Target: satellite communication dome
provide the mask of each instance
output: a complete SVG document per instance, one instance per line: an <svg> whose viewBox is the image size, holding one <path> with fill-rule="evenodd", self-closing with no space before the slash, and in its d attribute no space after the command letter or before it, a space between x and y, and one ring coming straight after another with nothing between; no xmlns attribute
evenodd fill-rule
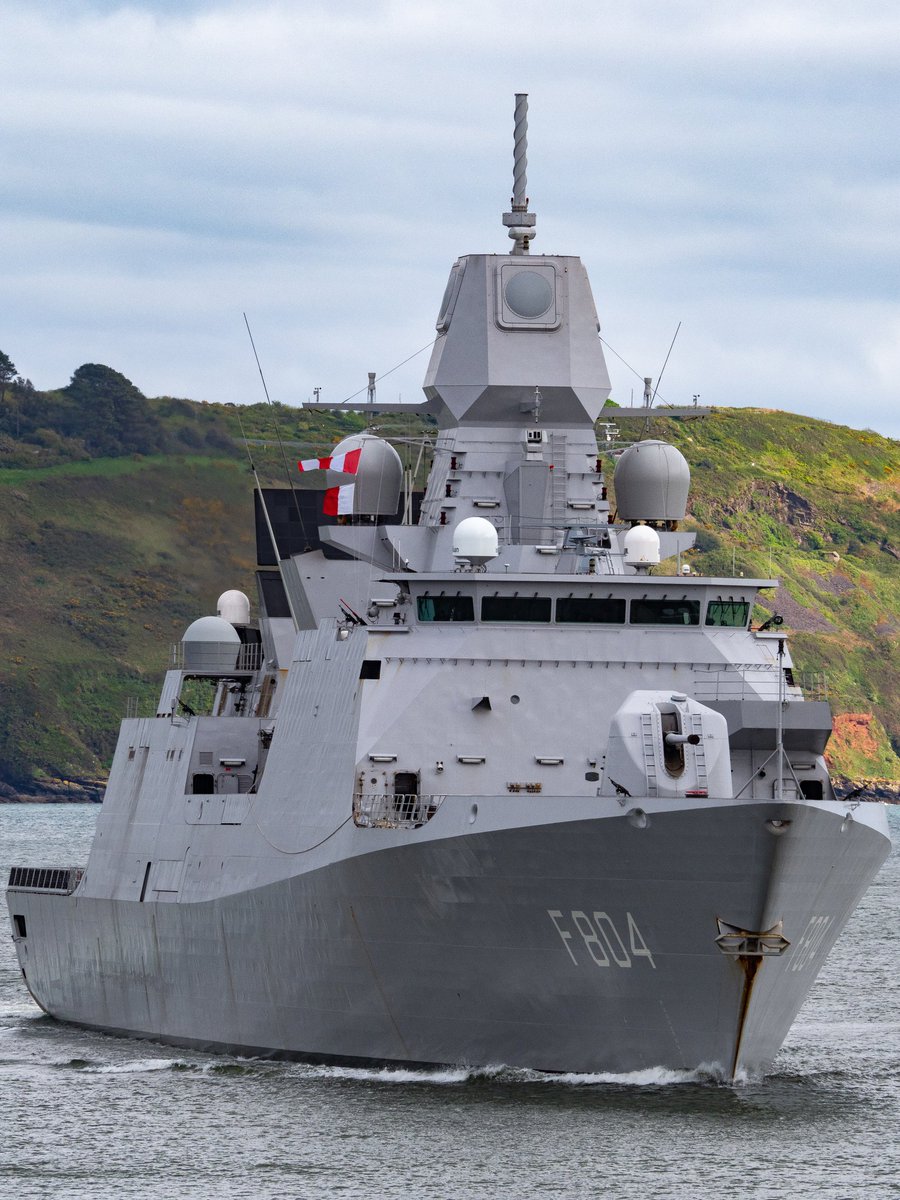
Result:
<svg viewBox="0 0 900 1200"><path fill-rule="evenodd" d="M354 479L347 475L332 476L344 485L354 482L353 515L393 516L398 510L402 480L402 463L396 450L385 440L368 432L344 438L332 450L330 455L334 456L356 450L362 451Z"/></svg>
<svg viewBox="0 0 900 1200"><path fill-rule="evenodd" d="M649 520L680 521L685 517L690 481L690 470L684 457L676 447L658 440L645 440L632 445L620 457L615 468L614 483L618 518L627 521Z"/></svg>
<svg viewBox="0 0 900 1200"><path fill-rule="evenodd" d="M660 538L655 530L645 525L636 525L627 531L623 539L624 557L627 564L638 566L647 566L660 563Z"/></svg>
<svg viewBox="0 0 900 1200"><path fill-rule="evenodd" d="M232 589L225 592L220 596L217 602L217 615L233 625L248 625L250 620L250 600L242 591Z"/></svg>
<svg viewBox="0 0 900 1200"><path fill-rule="evenodd" d="M232 624L220 616L207 616L195 620L184 633L182 641L185 668L209 671L234 669L241 644L239 635Z"/></svg>
<svg viewBox="0 0 900 1200"><path fill-rule="evenodd" d="M483 517L470 517L461 521L454 530L452 550L454 557L468 561L473 565L482 565L498 555L498 534L495 526Z"/></svg>

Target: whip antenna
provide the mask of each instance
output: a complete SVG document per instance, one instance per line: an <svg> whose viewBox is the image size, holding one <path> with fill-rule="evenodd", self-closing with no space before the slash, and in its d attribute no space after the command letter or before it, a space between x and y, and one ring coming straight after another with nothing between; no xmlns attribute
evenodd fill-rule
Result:
<svg viewBox="0 0 900 1200"><path fill-rule="evenodd" d="M679 321L663 363L654 388L647 404L648 409L651 408L657 394L659 386L681 327L682 322ZM648 411L642 436L646 436L649 430L651 418ZM649 386L649 380L645 380L645 384Z"/></svg>
<svg viewBox="0 0 900 1200"><path fill-rule="evenodd" d="M293 499L303 538L307 541L307 549L311 549L302 513L291 476L275 407L271 400L249 323L246 313L242 313L243 317L267 402L272 412L273 425L280 450L286 478ZM278 556L278 551L276 546L276 559Z"/></svg>

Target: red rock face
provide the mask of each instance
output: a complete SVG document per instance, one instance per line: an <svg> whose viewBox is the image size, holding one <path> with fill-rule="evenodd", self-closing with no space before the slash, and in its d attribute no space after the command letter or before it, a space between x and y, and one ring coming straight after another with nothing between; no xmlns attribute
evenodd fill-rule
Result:
<svg viewBox="0 0 900 1200"><path fill-rule="evenodd" d="M834 727L829 750L829 756L839 757L841 750L868 756L876 755L880 748L879 743L871 728L873 717L872 713L846 713L834 715Z"/></svg>

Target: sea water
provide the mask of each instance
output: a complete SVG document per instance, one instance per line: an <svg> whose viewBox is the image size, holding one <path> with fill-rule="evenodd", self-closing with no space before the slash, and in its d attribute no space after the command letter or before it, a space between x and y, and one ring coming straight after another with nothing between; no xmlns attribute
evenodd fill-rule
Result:
<svg viewBox="0 0 900 1200"><path fill-rule="evenodd" d="M69 1029L40 1014L25 990L11 943L5 905L0 930L0 1199L75 1197L79 1200L346 1197L454 1200L608 1197L624 1200L737 1197L889 1200L900 1195L900 852L896 847L827 962L769 1076L729 1087L685 1073L659 1070L624 1076L578 1075L547 1077L521 1070L369 1070L247 1060L191 1052ZM13 864L68 866L85 863L98 809L94 806L1 805L0 810L0 869ZM900 842L900 808L889 813L895 848Z"/></svg>

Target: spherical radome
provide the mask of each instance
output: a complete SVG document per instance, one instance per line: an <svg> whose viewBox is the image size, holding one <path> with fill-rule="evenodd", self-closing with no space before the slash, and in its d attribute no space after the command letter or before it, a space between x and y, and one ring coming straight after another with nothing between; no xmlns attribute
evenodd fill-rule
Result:
<svg viewBox="0 0 900 1200"><path fill-rule="evenodd" d="M182 642L229 643L240 644L240 637L230 622L219 616L205 616L194 621L183 634Z"/></svg>
<svg viewBox="0 0 900 1200"><path fill-rule="evenodd" d="M660 538L655 530L645 525L637 525L628 530L623 538L624 556L627 564L658 564L660 560Z"/></svg>
<svg viewBox="0 0 900 1200"><path fill-rule="evenodd" d="M455 557L467 560L471 563L480 565L495 557L498 552L498 534L495 526L483 517L469 517L460 522L455 528L453 538L453 553Z"/></svg>
<svg viewBox="0 0 900 1200"><path fill-rule="evenodd" d="M341 477L342 484L354 484L353 503L353 515L393 516L397 511L402 483L402 464L398 453L390 443L374 434L363 433L345 438L332 449L331 455L335 456L359 449L361 453L355 477L348 475Z"/></svg>
<svg viewBox="0 0 900 1200"><path fill-rule="evenodd" d="M658 440L649 439L630 446L617 461L614 478L616 505L618 518L625 521L646 520L681 520L685 517L690 483L690 470L684 457L676 447Z"/></svg>
<svg viewBox="0 0 900 1200"><path fill-rule="evenodd" d="M230 589L222 594L217 601L217 615L233 625L248 625L250 620L250 602L245 593L235 589Z"/></svg>
<svg viewBox="0 0 900 1200"><path fill-rule="evenodd" d="M233 624L219 616L205 616L194 621L185 632L182 639L184 669L208 672L234 670L240 650L240 638Z"/></svg>

